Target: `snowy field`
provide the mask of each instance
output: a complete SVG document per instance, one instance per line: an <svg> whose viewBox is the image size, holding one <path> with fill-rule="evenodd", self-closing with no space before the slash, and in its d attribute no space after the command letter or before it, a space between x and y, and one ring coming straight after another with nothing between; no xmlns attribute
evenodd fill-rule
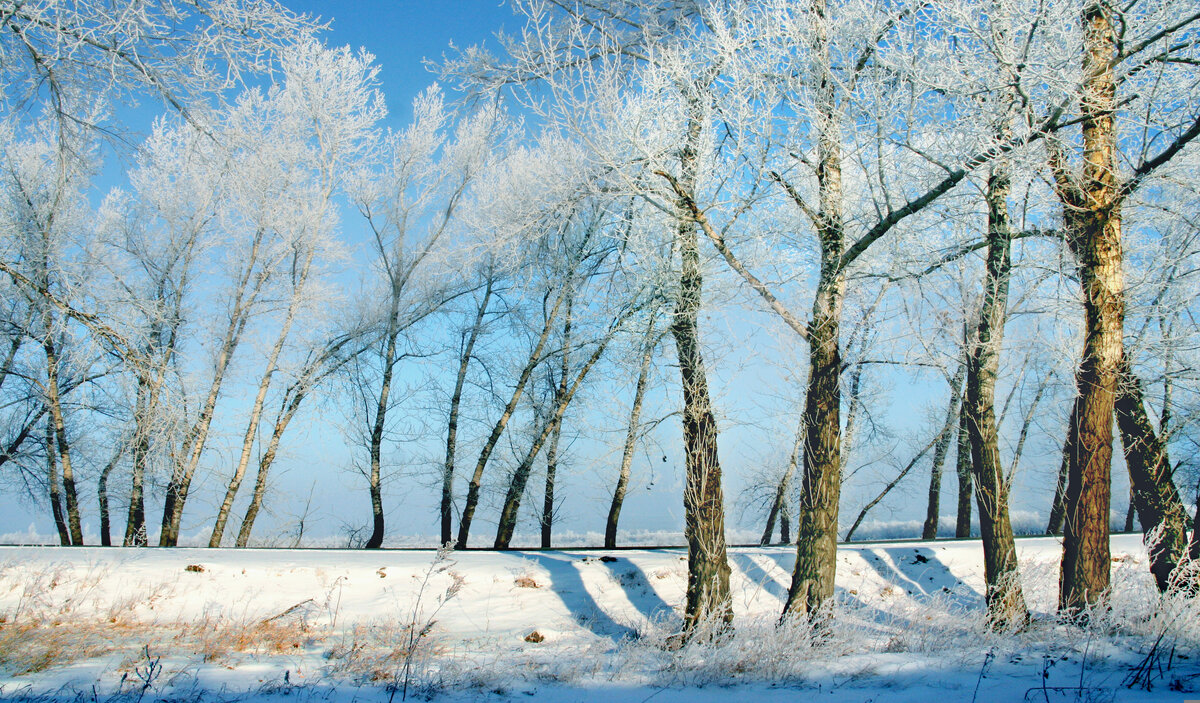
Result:
<svg viewBox="0 0 1200 703"><path fill-rule="evenodd" d="M35 547L0 547L0 699L48 701L273 700L356 701L437 700L652 701L1183 701L1200 696L1200 605L1183 598L1161 599L1155 594L1139 537L1113 537L1113 608L1083 629L1053 620L1060 543L1052 537L1018 540L1023 581L1036 621L1022 634L996 635L982 625L982 556L978 541L856 544L839 550L838 603L834 629L817 643L808 631L775 627L794 557L790 547L740 548L731 551L736 629L713 643L671 647L687 580L683 550L477 552L296 550L118 549Z"/></svg>

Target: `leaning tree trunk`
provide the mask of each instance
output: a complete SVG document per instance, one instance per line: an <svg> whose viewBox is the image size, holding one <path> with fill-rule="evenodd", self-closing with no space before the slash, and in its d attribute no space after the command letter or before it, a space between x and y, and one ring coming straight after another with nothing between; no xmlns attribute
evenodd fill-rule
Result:
<svg viewBox="0 0 1200 703"><path fill-rule="evenodd" d="M126 529L122 544L124 547L144 546L148 544L148 534L145 516L144 482L149 459L152 415L156 407L158 388L150 382L148 369L140 369L138 373L135 407L134 430L131 452L131 470L129 500Z"/></svg>
<svg viewBox="0 0 1200 703"><path fill-rule="evenodd" d="M1140 380L1133 373L1128 360L1122 358L1115 402L1116 415L1130 478L1133 500L1148 547L1151 570L1159 590L1165 592L1172 586L1172 574L1187 552L1187 514L1172 477L1172 471L1165 443L1151 424L1144 406L1144 396Z"/></svg>
<svg viewBox="0 0 1200 703"><path fill-rule="evenodd" d="M604 544L605 548L616 548L619 518L628 488L631 471L632 461L640 429L640 417L654 352L658 338L655 334L653 313L647 324L646 334L643 341L641 361L625 437L619 474L607 518Z"/></svg>
<svg viewBox="0 0 1200 703"><path fill-rule="evenodd" d="M112 457L102 470L97 483L97 495L99 506L100 530L100 540L102 546L112 546L109 499L107 486L110 475L122 457L127 447L127 438L121 438Z"/></svg>
<svg viewBox="0 0 1200 703"><path fill-rule="evenodd" d="M536 366L542 361L542 351L554 325L558 312L568 293L565 287L560 293L550 312L546 316L542 332L521 373L509 401L481 450L474 472L468 486L468 492L460 520L459 533L454 549L466 549L474 513L478 504L483 472L523 393L525 387Z"/></svg>
<svg viewBox="0 0 1200 703"><path fill-rule="evenodd" d="M483 298L478 307L472 327L464 342L449 412L445 463L443 469L440 514L440 545L447 545L453 541L452 529L453 485L459 412L464 386L474 347L482 329L484 319L493 289L494 277L489 274Z"/></svg>
<svg viewBox="0 0 1200 703"><path fill-rule="evenodd" d="M369 441L369 458L370 464L369 489L372 511L372 532L364 547L368 549L376 549L382 546L385 528L382 500L381 456L383 436L386 424L392 380L396 362L398 333L397 326L398 315L396 299L394 295L389 317L383 366L383 374Z"/></svg>
<svg viewBox="0 0 1200 703"><path fill-rule="evenodd" d="M937 444L932 464L927 506L927 513L922 532L922 540L932 540L937 538L940 508L940 495L943 466L949 451L950 443L960 412L960 408L963 392L962 386L966 365L960 362L958 368L950 381L951 393L944 425Z"/></svg>
<svg viewBox="0 0 1200 703"><path fill-rule="evenodd" d="M521 500L534 462L544 445L558 431L567 408L591 370L599 360L624 318L623 316L613 326L581 367L569 387L562 388L561 393L556 393L555 407L522 461L514 472L503 505L494 544L495 549L508 549L515 529Z"/></svg>
<svg viewBox="0 0 1200 703"><path fill-rule="evenodd" d="M1077 397L1066 444L1069 461L1065 508L1064 548L1059 598L1059 611L1074 616L1102 603L1110 586L1109 518L1111 483L1112 430L1118 371L1123 355L1124 287L1122 256L1120 199L1116 173L1115 84L1112 62L1116 52L1117 36L1106 5L1090 1L1081 13L1084 32L1083 89L1081 99L1083 146L1082 183L1072 183L1060 161L1055 175L1064 204L1064 218L1068 239L1078 261L1085 311L1085 336L1081 362L1076 374Z"/></svg>
<svg viewBox="0 0 1200 703"><path fill-rule="evenodd" d="M986 599L989 623L995 628L1005 630L1024 627L1030 620L1021 589L1014 537L1010 520L1008 486L999 452L998 427L995 410L995 386L1007 309L1008 291L1011 267L1011 233L1008 216L1007 199L1010 189L1008 166L1004 161L997 161L989 176L986 195L989 210L987 260L984 292L966 379L967 395L963 410L968 430L985 563Z"/></svg>
<svg viewBox="0 0 1200 703"><path fill-rule="evenodd" d="M309 246L298 276L294 279L291 298L275 342L267 359L243 438L243 446L234 473L229 482L224 499L219 509L209 543L210 548L220 547L226 525L231 513L234 501L244 478L257 437L267 394L277 368L279 358L302 301L302 296L316 251L316 246Z"/></svg>

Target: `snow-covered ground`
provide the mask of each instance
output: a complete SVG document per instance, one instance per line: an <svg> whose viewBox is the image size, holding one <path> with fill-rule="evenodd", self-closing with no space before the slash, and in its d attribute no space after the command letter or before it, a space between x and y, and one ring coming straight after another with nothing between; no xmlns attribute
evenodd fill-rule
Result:
<svg viewBox="0 0 1200 703"><path fill-rule="evenodd" d="M818 701L1061 701L1090 700L1151 701L1200 699L1200 605L1185 598L1158 598L1137 536L1118 536L1113 539L1113 607L1082 629L1053 619L1060 545L1053 537L1019 540L1023 584L1036 619L1027 631L1003 636L982 624L982 556L978 541L857 544L839 549L838 602L834 630L819 639L800 629L775 626L795 558L789 547L732 549L735 630L711 643L672 647L687 578L683 549L480 552L296 550L118 549L35 547L0 547L0 698L42 700L389 700L414 699L597 701Z"/></svg>

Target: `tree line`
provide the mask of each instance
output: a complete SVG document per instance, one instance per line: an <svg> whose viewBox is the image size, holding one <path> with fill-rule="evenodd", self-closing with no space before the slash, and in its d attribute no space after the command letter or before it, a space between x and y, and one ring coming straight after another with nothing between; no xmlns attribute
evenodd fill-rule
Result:
<svg viewBox="0 0 1200 703"><path fill-rule="evenodd" d="M1196 591L1200 542L1180 490L1194 445L1195 186L1200 10L1194 3L985 0L880 3L857 0L514 2L523 30L499 37L500 52L464 49L436 67L461 101L433 86L415 100L407 126L388 131L372 56L322 45L317 25L272 3L214 0L197 4L143 3L125 13L56 3L3 9L7 115L3 135L4 399L6 481L49 507L63 544L82 544L80 466L93 466L103 545L113 543L112 495L126 510L123 544L175 546L196 474L218 465L225 487L209 535L215 548L236 521L236 546L245 546L271 487L271 472L292 419L316 402L337 409L370 497L372 522L362 546L383 545L388 448L408 438L437 436L440 541L465 549L489 480L502 486L494 548L508 548L524 513L534 514L543 546L552 546L565 419L580 394L599 394L596 369L621 369L630 386L604 539L613 547L637 449L661 418L643 418L647 395L670 389L682 429L684 530L689 574L683 629L687 636L732 622L718 408L709 379L714 362L707 315L733 299L769 314L769 330L802 361L795 435L778 441L788 461L764 479L765 544L779 527L798 552L782 620L831 618L844 482L852 480L851 459L881 436L871 386L899 367L945 378L945 410L931 421L935 431L859 514L845 537L916 467L930 463L924 538L938 536L943 469L953 451L958 488L957 537L970 535L973 495L986 567L988 621L1005 630L1027 624L1009 505L1025 447L1050 441L1059 457L1047 533L1063 533L1059 610L1074 618L1103 606L1108 587L1113 441L1118 440L1159 589ZM127 184L92 204L100 153L122 139L113 106L132 95L161 100L167 111L133 153ZM415 408L415 367L430 358L439 366L437 423ZM219 411L234 413L244 431L227 460L215 458L210 439ZM347 218L367 235L357 249L340 238ZM521 508L535 475L543 480L540 506ZM239 523L232 513L251 471L255 481ZM147 489L163 510L156 534L147 510ZM670 363L670 380L655 377L655 361Z"/></svg>

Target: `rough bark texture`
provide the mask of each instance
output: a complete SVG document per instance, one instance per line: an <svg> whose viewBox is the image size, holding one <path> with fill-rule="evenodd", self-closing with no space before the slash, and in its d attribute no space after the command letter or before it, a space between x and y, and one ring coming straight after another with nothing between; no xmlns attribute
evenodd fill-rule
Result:
<svg viewBox="0 0 1200 703"><path fill-rule="evenodd" d="M1144 405L1144 394L1140 380L1134 375L1127 359L1122 359L1115 403L1116 415L1130 478L1133 504L1136 509L1149 552L1150 567L1160 591L1166 591L1172 586L1171 575L1187 552L1187 513L1174 482L1166 445L1151 424Z"/></svg>
<svg viewBox="0 0 1200 703"><path fill-rule="evenodd" d="M43 345L47 366L46 403L49 410L49 422L52 427L55 449L62 468L61 474L66 511L66 517L70 540L68 544L78 546L83 545L83 540L77 490L75 482L71 448L67 436L59 384L59 371L58 353L51 334L51 327L47 326L45 339ZM48 320L48 325L53 322Z"/></svg>
<svg viewBox="0 0 1200 703"><path fill-rule="evenodd" d="M927 513L922 532L922 540L936 540L940 513L940 495L943 469L960 412L961 401L963 396L962 384L966 369L965 364L960 363L950 383L950 396L944 425L936 447L932 465L927 504Z"/></svg>
<svg viewBox="0 0 1200 703"><path fill-rule="evenodd" d="M686 203L679 201L676 241L681 263L679 286L673 312L671 330L677 353L683 396L683 432L686 469L684 494L685 536L688 546L688 575L683 630L689 638L705 627L720 627L732 621L733 614L729 583L730 573L726 551L722 479L718 453L718 432L712 409L700 344L698 324L703 282L696 224ZM697 98L691 95L685 146L680 156L681 180L690 196L695 194L697 150L701 137L701 117Z"/></svg>
<svg viewBox="0 0 1200 703"><path fill-rule="evenodd" d="M607 518L604 544L605 548L616 548L619 518L628 488L633 457L640 431L640 417L654 351L657 345L658 337L655 332L653 315L651 315L643 342L642 355L626 432L617 484L614 491Z"/></svg>
<svg viewBox="0 0 1200 703"><path fill-rule="evenodd" d="M845 287L842 259L844 250L840 120L836 103L824 0L812 0L811 7L816 18L812 40L817 73L815 77L819 207L815 224L821 252L820 272L807 332L810 352L808 380L804 414L803 479L797 529L797 555L783 617L825 617L834 592L841 474L841 377L840 326Z"/></svg>
<svg viewBox="0 0 1200 703"><path fill-rule="evenodd" d="M449 412L445 462L443 468L440 514L440 545L446 545L453 541L452 528L453 486L455 466L455 455L457 448L457 431L462 394L474 347L482 329L483 323L493 290L494 278L489 275L482 300L480 303L472 326L464 341Z"/></svg>
<svg viewBox="0 0 1200 703"><path fill-rule="evenodd" d="M989 175L986 196L989 212L987 258L984 291L972 352L967 364L966 397L963 412L966 416L985 563L986 600L990 625L1003 630L1022 627L1029 622L1029 613L1023 598L1009 510L1008 485L999 452L998 424L995 409L995 386L999 365L1000 350L1006 318L1011 261L1011 231L1009 226L1007 200L1010 188L1008 168L1004 162L997 162Z"/></svg>
<svg viewBox="0 0 1200 703"><path fill-rule="evenodd" d="M1113 116L1115 89L1112 61L1116 51L1116 33L1107 6L1093 1L1083 9L1084 49L1084 84L1081 99L1083 146L1083 175L1076 183L1060 160L1054 174L1064 206L1064 220L1070 245L1078 261L1085 308L1085 337L1081 363L1076 374L1077 397L1066 446L1069 463L1065 507L1064 550L1060 583L1059 608L1066 615L1076 615L1102 603L1110 585L1109 517L1111 484L1112 430L1118 371L1123 355L1124 292L1120 203L1115 169L1116 135Z"/></svg>

